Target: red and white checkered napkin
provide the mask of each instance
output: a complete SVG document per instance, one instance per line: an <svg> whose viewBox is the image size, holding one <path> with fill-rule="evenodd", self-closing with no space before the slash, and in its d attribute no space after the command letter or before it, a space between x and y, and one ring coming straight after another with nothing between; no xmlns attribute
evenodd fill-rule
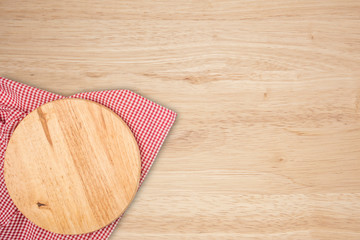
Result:
<svg viewBox="0 0 360 240"><path fill-rule="evenodd" d="M43 239L82 240L107 239L117 224L120 220L120 218L109 225L97 231L91 233L79 235L68 235L56 234L45 230L35 225L22 215L11 200L6 188L3 175L4 155L7 144L13 131L19 122L29 113L36 108L47 102L63 98L65 97L32 87L0 77L0 202L0 239L23 240ZM111 109L121 117L128 125L132 131L138 143L141 155L142 165L140 184L141 185L151 166L176 117L176 113L146 99L128 90L111 90L107 91L81 93L71 96L71 98L79 98L91 100L99 103Z"/></svg>

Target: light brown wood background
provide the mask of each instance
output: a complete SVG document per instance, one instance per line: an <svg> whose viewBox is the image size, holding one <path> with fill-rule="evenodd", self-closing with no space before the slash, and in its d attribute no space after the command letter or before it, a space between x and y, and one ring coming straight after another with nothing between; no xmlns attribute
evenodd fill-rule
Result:
<svg viewBox="0 0 360 240"><path fill-rule="evenodd" d="M67 0L59 1L25 1L1 0L0 5L0 75L57 93L68 95L83 91L127 88L176 111L178 118L141 190L110 239L172 239L176 240L185 239L360 239L360 1L327 1L238 1L114 1Z"/></svg>

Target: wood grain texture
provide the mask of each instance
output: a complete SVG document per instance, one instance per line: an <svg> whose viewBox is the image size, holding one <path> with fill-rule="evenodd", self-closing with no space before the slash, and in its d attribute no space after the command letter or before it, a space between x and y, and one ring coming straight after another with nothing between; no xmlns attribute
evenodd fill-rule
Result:
<svg viewBox="0 0 360 240"><path fill-rule="evenodd" d="M41 1L15 1L5 0L0 2L0 74L9 78L54 92L67 95L83 91L110 89L130 89L176 111L178 117L149 175L131 207L110 239L155 239L192 239L196 240L221 239L360 239L360 2L355 0L303 1L226 0L212 1L120 1L108 0L95 2L87 0Z"/></svg>
<svg viewBox="0 0 360 240"><path fill-rule="evenodd" d="M12 199L20 211L33 222L43 228L53 232L67 234L77 234L90 232L99 229L112 222L123 213L134 197L138 187L141 167L139 150L135 139L125 122L117 115L109 109L97 103L80 99L62 99L45 104L35 110L25 117L19 124L12 135L5 154L4 175L7 188Z"/></svg>

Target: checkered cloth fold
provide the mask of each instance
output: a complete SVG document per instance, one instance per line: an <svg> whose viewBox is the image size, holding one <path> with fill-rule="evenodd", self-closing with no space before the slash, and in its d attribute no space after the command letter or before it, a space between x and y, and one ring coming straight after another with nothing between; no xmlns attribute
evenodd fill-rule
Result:
<svg viewBox="0 0 360 240"><path fill-rule="evenodd" d="M21 120L29 113L43 104L66 97L28 86L5 78L0 77L0 239L23 240L48 239L65 240L84 240L107 239L120 220L119 218L107 226L97 231L91 233L78 235L68 235L56 234L45 230L35 225L21 214L12 201L7 191L3 177L4 155L7 144L13 131ZM97 102L111 109L121 117L128 125L132 131L138 143L141 155L142 167L140 182L140 186L150 169L160 148L176 118L176 113L161 106L147 99L128 90L110 90L106 91L79 93L69 98L78 98L90 100Z"/></svg>

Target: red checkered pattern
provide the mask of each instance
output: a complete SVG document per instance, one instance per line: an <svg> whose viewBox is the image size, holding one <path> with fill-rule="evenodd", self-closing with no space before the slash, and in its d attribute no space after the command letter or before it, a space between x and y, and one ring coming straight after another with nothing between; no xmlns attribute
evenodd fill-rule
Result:
<svg viewBox="0 0 360 240"><path fill-rule="evenodd" d="M13 131L17 125L25 116L36 108L47 102L57 100L65 97L32 87L0 77L0 202L0 239L23 240L43 239L70 240L84 240L107 239L120 220L120 218L109 225L97 231L91 233L79 235L68 235L56 234L45 230L37 226L31 222L20 213L12 201L7 191L3 177L4 155L7 144ZM150 169L160 148L176 118L176 113L146 99L128 90L112 90L108 91L81 93L72 96L69 98L80 98L95 101L111 109L121 117L128 125L132 131L138 143L141 155L142 165L142 169L140 181L140 186Z"/></svg>

